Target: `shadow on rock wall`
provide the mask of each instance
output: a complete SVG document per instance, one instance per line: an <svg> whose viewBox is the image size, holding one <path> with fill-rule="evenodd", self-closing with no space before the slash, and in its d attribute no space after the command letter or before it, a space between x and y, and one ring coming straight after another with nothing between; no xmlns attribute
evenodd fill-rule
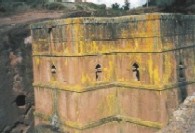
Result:
<svg viewBox="0 0 195 133"><path fill-rule="evenodd" d="M0 84L0 133L24 133L28 132L32 133L33 121L33 111L34 99L32 83L33 76L32 75L32 61L31 44L24 44L24 38L28 37L30 33L27 25L20 25L18 26L6 26L0 27Z"/></svg>

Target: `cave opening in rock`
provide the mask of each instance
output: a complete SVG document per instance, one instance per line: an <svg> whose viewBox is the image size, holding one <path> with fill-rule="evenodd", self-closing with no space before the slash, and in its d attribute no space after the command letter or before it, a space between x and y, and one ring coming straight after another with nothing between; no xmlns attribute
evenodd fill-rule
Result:
<svg viewBox="0 0 195 133"><path fill-rule="evenodd" d="M17 106L20 107L25 105L26 103L25 99L26 101L26 96L24 95L21 95L17 96L17 97L15 101Z"/></svg>

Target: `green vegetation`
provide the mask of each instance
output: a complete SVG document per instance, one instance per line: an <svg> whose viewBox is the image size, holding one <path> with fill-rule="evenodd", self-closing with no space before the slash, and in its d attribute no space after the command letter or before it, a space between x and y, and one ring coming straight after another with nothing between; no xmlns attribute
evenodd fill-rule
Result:
<svg viewBox="0 0 195 133"><path fill-rule="evenodd" d="M29 8L29 4L28 6L25 2L12 2L8 1L6 2L0 3L0 10L2 11L6 11L21 10L25 10Z"/></svg>
<svg viewBox="0 0 195 133"><path fill-rule="evenodd" d="M118 3L114 3L113 5L112 3L112 9L116 10L120 10L120 5Z"/></svg>
<svg viewBox="0 0 195 133"><path fill-rule="evenodd" d="M93 3L82 3L60 2L51 2L51 0L0 0L0 12L8 12L19 11L24 10L25 11L29 9L38 9L55 10L67 10L65 9L72 10L76 10L93 11L102 10L106 10L106 6L105 4L99 5L97 5Z"/></svg>
<svg viewBox="0 0 195 133"><path fill-rule="evenodd" d="M129 2L125 2L124 6L123 7L122 6L123 10L128 11L126 10L130 10L130 3Z"/></svg>
<svg viewBox="0 0 195 133"><path fill-rule="evenodd" d="M45 8L49 10L63 10L67 8L61 3L57 2L52 2L54 3L48 3L44 5Z"/></svg>
<svg viewBox="0 0 195 133"><path fill-rule="evenodd" d="M79 5L76 5L77 9L80 10L84 10L83 6Z"/></svg>
<svg viewBox="0 0 195 133"><path fill-rule="evenodd" d="M75 3L76 9L79 10L92 11L106 10L106 5L104 4L99 5L92 3Z"/></svg>
<svg viewBox="0 0 195 133"><path fill-rule="evenodd" d="M26 10L34 8L39 9L57 10L62 10L66 9L65 5L63 3L57 2L49 2L49 0L1 0L0 3L0 11L9 11L7 12L11 11Z"/></svg>
<svg viewBox="0 0 195 133"><path fill-rule="evenodd" d="M130 3L129 2L125 2L123 6L121 8L120 5L117 3L112 4L112 9L115 10L124 10L125 11L130 10Z"/></svg>
<svg viewBox="0 0 195 133"><path fill-rule="evenodd" d="M156 0L156 5L159 6L168 6L172 5L175 1L176 0L158 0L157 2Z"/></svg>
<svg viewBox="0 0 195 133"><path fill-rule="evenodd" d="M175 3L180 3L185 2L183 4L186 2L183 0L178 1L180 0L150 0L148 4L150 6L157 6L162 7L171 6ZM145 7L148 5L146 4L144 5L142 6Z"/></svg>
<svg viewBox="0 0 195 133"><path fill-rule="evenodd" d="M48 0L26 0L27 5L31 6L31 8L39 7L43 7L44 5L48 3Z"/></svg>

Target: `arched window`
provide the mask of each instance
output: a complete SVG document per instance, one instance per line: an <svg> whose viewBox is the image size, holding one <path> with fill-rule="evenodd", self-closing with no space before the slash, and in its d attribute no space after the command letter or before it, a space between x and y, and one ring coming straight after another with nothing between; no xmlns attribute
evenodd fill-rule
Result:
<svg viewBox="0 0 195 133"><path fill-rule="evenodd" d="M56 73L57 71L56 70L56 66L53 64L52 64L50 69L51 71L51 80L56 81L56 75L57 77Z"/></svg>
<svg viewBox="0 0 195 133"><path fill-rule="evenodd" d="M184 79L184 65L182 61L180 61L179 64L179 78L180 80Z"/></svg>
<svg viewBox="0 0 195 133"><path fill-rule="evenodd" d="M50 34L52 32L52 28L50 28L52 27L48 28L48 33Z"/></svg>
<svg viewBox="0 0 195 133"><path fill-rule="evenodd" d="M52 65L51 68L51 73L54 74L56 73L56 69L55 65Z"/></svg>
<svg viewBox="0 0 195 133"><path fill-rule="evenodd" d="M138 68L139 70L139 65L136 63L135 62L132 66L132 70L134 79L136 81L140 81L140 74Z"/></svg>
<svg viewBox="0 0 195 133"><path fill-rule="evenodd" d="M97 64L95 68L96 72L95 70L96 80L96 81L100 81L101 79L101 77L102 69L100 64Z"/></svg>

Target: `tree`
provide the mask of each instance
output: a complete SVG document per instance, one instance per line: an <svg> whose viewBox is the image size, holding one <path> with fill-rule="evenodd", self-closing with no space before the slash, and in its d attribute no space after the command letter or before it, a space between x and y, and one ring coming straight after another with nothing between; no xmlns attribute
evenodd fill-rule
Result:
<svg viewBox="0 0 195 133"><path fill-rule="evenodd" d="M127 1L125 1L125 4L123 6L123 10L127 11L128 10L130 9L130 3Z"/></svg>
<svg viewBox="0 0 195 133"><path fill-rule="evenodd" d="M117 10L121 9L120 8L120 5L118 3L114 3L113 5L112 3L112 9Z"/></svg>

